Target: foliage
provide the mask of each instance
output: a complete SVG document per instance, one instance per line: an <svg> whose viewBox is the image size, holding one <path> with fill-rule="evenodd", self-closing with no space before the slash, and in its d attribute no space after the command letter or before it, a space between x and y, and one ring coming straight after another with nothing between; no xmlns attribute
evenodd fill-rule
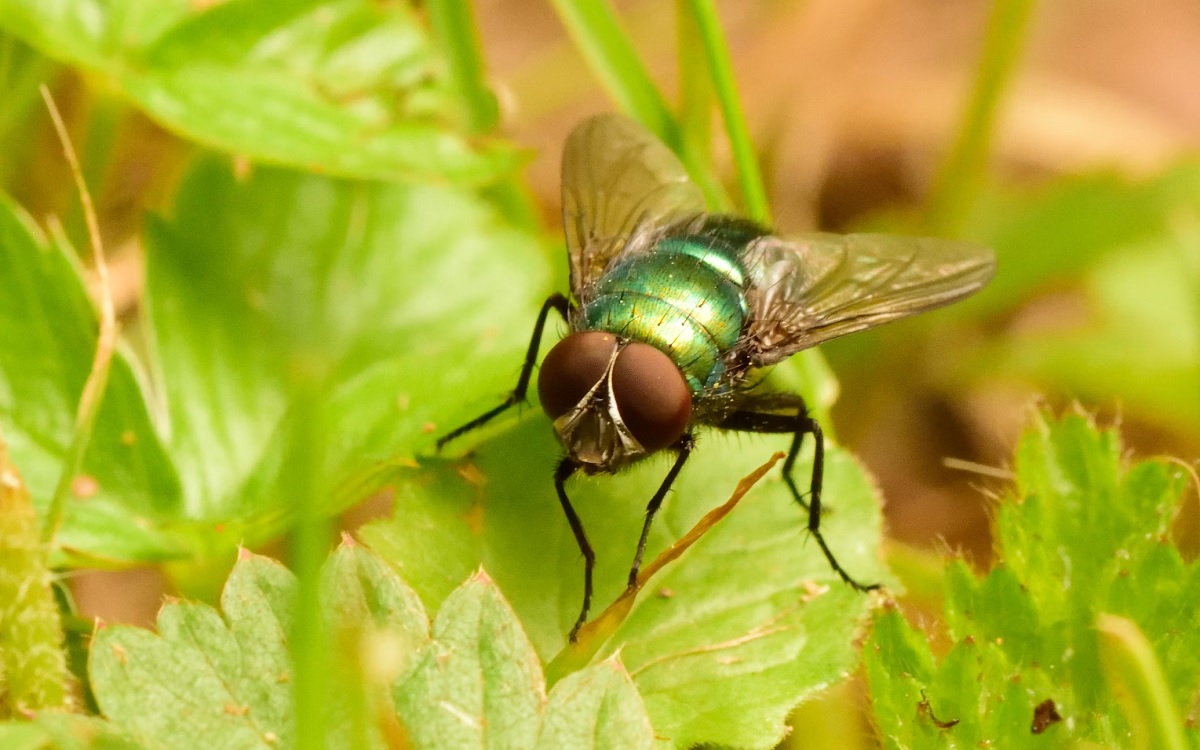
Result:
<svg viewBox="0 0 1200 750"><path fill-rule="evenodd" d="M384 561L355 546L345 545L335 553L323 570L322 605L329 636L344 657L336 688L327 691L328 747L379 748L392 746L406 733L415 747L579 747L584 738L597 737L615 747L650 747L654 738L639 697L619 661L605 661L573 674L547 694L538 660L510 608L485 574L478 573L448 596L432 627L418 598ZM218 744L251 748L289 747L295 743L289 638L296 611L296 580L285 568L264 558L243 553L222 594L223 615L204 604L170 603L158 614L157 634L124 625L104 628L94 637L89 671L96 697L107 719L145 747L198 747Z"/></svg>
<svg viewBox="0 0 1200 750"><path fill-rule="evenodd" d="M64 522L48 548L36 534L79 428L74 417L98 338L87 273L63 229L0 193L0 458L0 588L0 716L3 748L330 747L770 747L788 733L788 711L854 672L873 600L842 586L804 532L805 517L776 473L756 486L737 509L659 575L585 665L560 657L582 596L582 562L550 481L558 449L537 412L510 415L435 456L433 437L490 407L512 385L540 299L564 285L561 240L541 237L517 173L521 152L493 132L498 118L466 4L337 0L201 3L153 0L0 0L0 136L36 143L37 83L83 81L96 105L86 134L95 184L117 119L148 117L190 148L168 200L138 226L146 284L123 334ZM1168 747L1199 744L1178 716L1196 709L1197 568L1167 541L1182 482L1164 463L1123 466L1117 437L1074 418L1037 421L1018 451L1016 497L997 512L1002 564L981 579L958 561L945 568L945 655L892 608L876 618L866 662L876 727L889 746L1042 746L1067 740ZM925 221L994 244L1002 260L992 290L937 321L1000 320L1048 287L1078 278L1094 313L1086 327L985 337L956 350L955 374L972 383L1025 378L1103 399L1117 392L1136 415L1180 432L1200 424L1200 313L1194 269L1200 174L1188 161L1138 184L1112 174L1072 176L1035 190L981 186L992 126L1031 2L1000 1L970 112ZM714 2L679 2L683 118L673 113L606 2L555 3L558 13L609 95L676 149L715 208L770 215ZM116 625L95 631L84 681L98 703L92 715L47 709L72 707L61 651L62 624L47 569L170 562L177 586L203 597L236 555L220 604L170 601L153 631ZM572 480L570 490L598 556L594 614L621 593L645 506L666 468L651 460L618 477ZM787 439L705 435L653 527L647 557L665 550ZM826 462L824 533L844 566L861 580L901 586L877 555L882 525L878 493L859 463L831 439ZM806 396L823 422L838 385L819 354L807 351L770 376ZM325 521L358 502L383 494L395 507L322 563ZM720 109L731 143L741 196L727 198L709 152L711 110ZM293 572L243 549L292 532ZM14 148L0 159L4 184L23 182L24 155ZM854 364L874 376L881 364L864 335ZM812 469L807 445L796 475Z"/></svg>
<svg viewBox="0 0 1200 750"><path fill-rule="evenodd" d="M999 563L981 579L961 561L946 568L945 622L950 650L935 659L929 642L895 611L881 615L866 648L866 665L876 716L887 747L1057 747L1087 741L1111 747L1163 746L1143 743L1149 728L1134 736L1126 714L1112 710L1117 677L1104 664L1115 645L1107 644L1098 623L1117 614L1145 634L1165 672L1169 693L1158 698L1179 732L1184 727L1177 707L1191 707L1200 685L1200 598L1200 563L1185 561L1170 540L1170 527L1181 506L1182 471L1156 460L1125 466L1115 431L1098 431L1082 416L1068 416L1059 423L1038 419L1020 443L1016 466L1017 498L998 507L997 522ZM1037 707L1050 700L1061 721L1037 727ZM1188 747L1200 747L1200 733L1189 720Z"/></svg>

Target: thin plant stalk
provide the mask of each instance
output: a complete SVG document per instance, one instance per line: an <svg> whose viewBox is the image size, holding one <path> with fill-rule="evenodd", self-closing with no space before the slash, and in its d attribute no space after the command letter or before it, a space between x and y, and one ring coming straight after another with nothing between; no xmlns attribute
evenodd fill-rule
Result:
<svg viewBox="0 0 1200 750"><path fill-rule="evenodd" d="M495 130L499 123L499 109L496 97L486 82L483 56L470 4L465 0L431 0L427 5L431 25L447 59L451 75L465 110L468 130L474 136L487 135ZM538 226L538 216L528 191L517 176L513 176L486 189L486 193L517 226L531 230Z"/></svg>
<svg viewBox="0 0 1200 750"><path fill-rule="evenodd" d="M738 93L729 50L724 38L714 0L688 0L704 49L705 57L729 140L747 215L764 224L771 225L771 214L761 174Z"/></svg>
<svg viewBox="0 0 1200 750"><path fill-rule="evenodd" d="M664 99L638 57L627 35L621 27L613 10L604 0L553 0L553 5L576 45L603 86L616 101L621 110L635 117L677 153L681 150L679 127Z"/></svg>
<svg viewBox="0 0 1200 750"><path fill-rule="evenodd" d="M710 208L725 212L731 210L730 201L721 184L715 177L710 156L711 148L711 109L713 102L713 91L704 56L704 47L694 15L689 10L687 0L676 0L678 50L677 55L679 73L681 150L685 160L691 167L692 175L703 192Z"/></svg>
<svg viewBox="0 0 1200 750"><path fill-rule="evenodd" d="M85 382L77 409L75 422L60 476L47 511L45 522L42 528L42 540L48 544L54 539L61 525L72 484L80 472L106 386L117 335L117 330L111 284L94 206L83 176L82 170L60 114L48 89L42 85L41 91L68 163L79 194L92 252L97 284L96 292L99 311L99 327L97 343L91 370Z"/></svg>
<svg viewBox="0 0 1200 750"><path fill-rule="evenodd" d="M995 132L997 114L1001 100L1015 73L1020 52L1036 0L995 0L986 33L972 93L967 105L956 140L939 171L932 187L924 218L924 231L935 235L954 236L959 235L981 192Z"/></svg>
<svg viewBox="0 0 1200 750"><path fill-rule="evenodd" d="M452 78L465 106L469 131L476 135L487 133L495 129L498 121L498 108L496 98L485 82L483 62L470 5L466 0L431 0L426 4L432 28L446 55Z"/></svg>
<svg viewBox="0 0 1200 750"><path fill-rule="evenodd" d="M283 491L296 508L297 521L290 540L297 583L297 610L292 636L292 652L295 690L296 748L300 750L321 750L325 747L328 695L331 674L327 638L324 632L320 602L320 571L328 549L329 525L322 511L316 487L320 462L319 439L321 432L316 425L316 377L300 373L296 396L291 412L292 424Z"/></svg>

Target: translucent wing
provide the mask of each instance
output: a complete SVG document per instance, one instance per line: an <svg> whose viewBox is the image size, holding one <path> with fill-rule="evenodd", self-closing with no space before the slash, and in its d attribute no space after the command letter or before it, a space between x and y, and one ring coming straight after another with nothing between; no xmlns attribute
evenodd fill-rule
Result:
<svg viewBox="0 0 1200 750"><path fill-rule="evenodd" d="M755 365L769 365L823 341L865 329L954 302L979 290L993 276L995 260L992 250L966 242L866 234L850 235L814 234L782 239L767 236L749 245L743 256L750 273L749 301L752 313L746 341Z"/></svg>
<svg viewBox="0 0 1200 750"><path fill-rule="evenodd" d="M587 119L574 128L565 145L562 166L562 190L564 225L570 261L571 288L577 298L584 299L589 286L618 254L648 247L661 227L688 219L704 212L705 205L702 193L689 179L683 165L665 145L633 120L619 114L604 114Z"/></svg>

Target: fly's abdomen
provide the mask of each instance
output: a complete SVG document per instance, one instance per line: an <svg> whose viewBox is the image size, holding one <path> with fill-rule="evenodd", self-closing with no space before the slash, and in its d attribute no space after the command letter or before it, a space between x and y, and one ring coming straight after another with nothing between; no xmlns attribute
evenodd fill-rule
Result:
<svg viewBox="0 0 1200 750"><path fill-rule="evenodd" d="M663 238L651 252L633 256L606 272L596 283L593 296L582 312L585 329L599 330L652 345L667 354L682 371L693 393L716 383L724 370L723 357L740 338L749 308L744 293L744 271L737 257L737 249L723 242L714 242L711 236L699 235Z"/></svg>

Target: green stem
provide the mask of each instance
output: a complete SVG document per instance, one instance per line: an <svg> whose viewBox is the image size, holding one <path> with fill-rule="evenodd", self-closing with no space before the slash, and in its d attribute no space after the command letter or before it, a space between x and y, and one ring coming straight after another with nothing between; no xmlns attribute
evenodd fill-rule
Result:
<svg viewBox="0 0 1200 750"><path fill-rule="evenodd" d="M604 87L616 101L620 109L635 117L677 153L681 152L679 128L666 103L639 59L628 37L620 26L612 9L602 0L552 0L560 18L589 65Z"/></svg>
<svg viewBox="0 0 1200 750"><path fill-rule="evenodd" d="M1135 746L1140 749L1171 750L1183 750L1188 746L1183 731L1183 723L1171 695L1171 691L1150 643L1134 622L1114 615L1101 614L1097 621L1101 662L1108 682L1129 723Z"/></svg>
<svg viewBox="0 0 1200 750"><path fill-rule="evenodd" d="M729 50L722 32L714 0L688 0L704 47L704 51L731 147L746 210L750 217L768 226L771 222L770 209L743 110L737 92Z"/></svg>
<svg viewBox="0 0 1200 750"><path fill-rule="evenodd" d="M499 110L496 98L485 80L483 58L470 5L466 0L429 0L427 5L431 26L447 58L451 74L466 110L468 131L475 136L494 132L499 120ZM519 177L514 176L488 188L484 192L516 226L531 230L537 229L539 219L528 191L520 184Z"/></svg>
<svg viewBox="0 0 1200 750"><path fill-rule="evenodd" d="M496 127L498 120L498 107L496 99L484 79L482 57L469 2L465 0L429 0L427 6L432 29L447 57L452 78L466 105L469 131L473 134L489 133Z"/></svg>
<svg viewBox="0 0 1200 750"><path fill-rule="evenodd" d="M292 653L295 681L296 749L301 750L320 750L325 747L329 683L331 678L328 641L323 631L319 586L321 565L328 549L329 530L316 489L320 463L319 436L324 433L316 426L318 378L301 375L292 409L292 429L287 457L283 493L296 507L297 521L291 539L293 563L298 582L296 617L292 637Z"/></svg>
<svg viewBox="0 0 1200 750"><path fill-rule="evenodd" d="M981 192L995 130L997 112L1002 95L1013 77L1021 47L1034 6L1034 0L995 0L989 21L975 83L956 141L933 183L924 221L925 230L932 234L952 236L960 233Z"/></svg>
<svg viewBox="0 0 1200 750"><path fill-rule="evenodd" d="M681 111L680 124L682 153L703 193L710 208L725 212L731 209L729 197L715 176L710 156L712 134L711 127L712 85L707 73L702 38L694 16L688 12L687 0L676 0L676 7Z"/></svg>
<svg viewBox="0 0 1200 750"><path fill-rule="evenodd" d="M42 541L48 544L54 539L61 524L74 480L80 473L106 388L112 357L115 349L117 331L112 291L95 209L86 185L81 167L59 112L47 88L43 86L41 92L59 138L80 198L82 212L92 250L94 268L98 283L98 327L97 342L91 369L85 381L77 408L76 417L60 476L48 508L42 532Z"/></svg>

